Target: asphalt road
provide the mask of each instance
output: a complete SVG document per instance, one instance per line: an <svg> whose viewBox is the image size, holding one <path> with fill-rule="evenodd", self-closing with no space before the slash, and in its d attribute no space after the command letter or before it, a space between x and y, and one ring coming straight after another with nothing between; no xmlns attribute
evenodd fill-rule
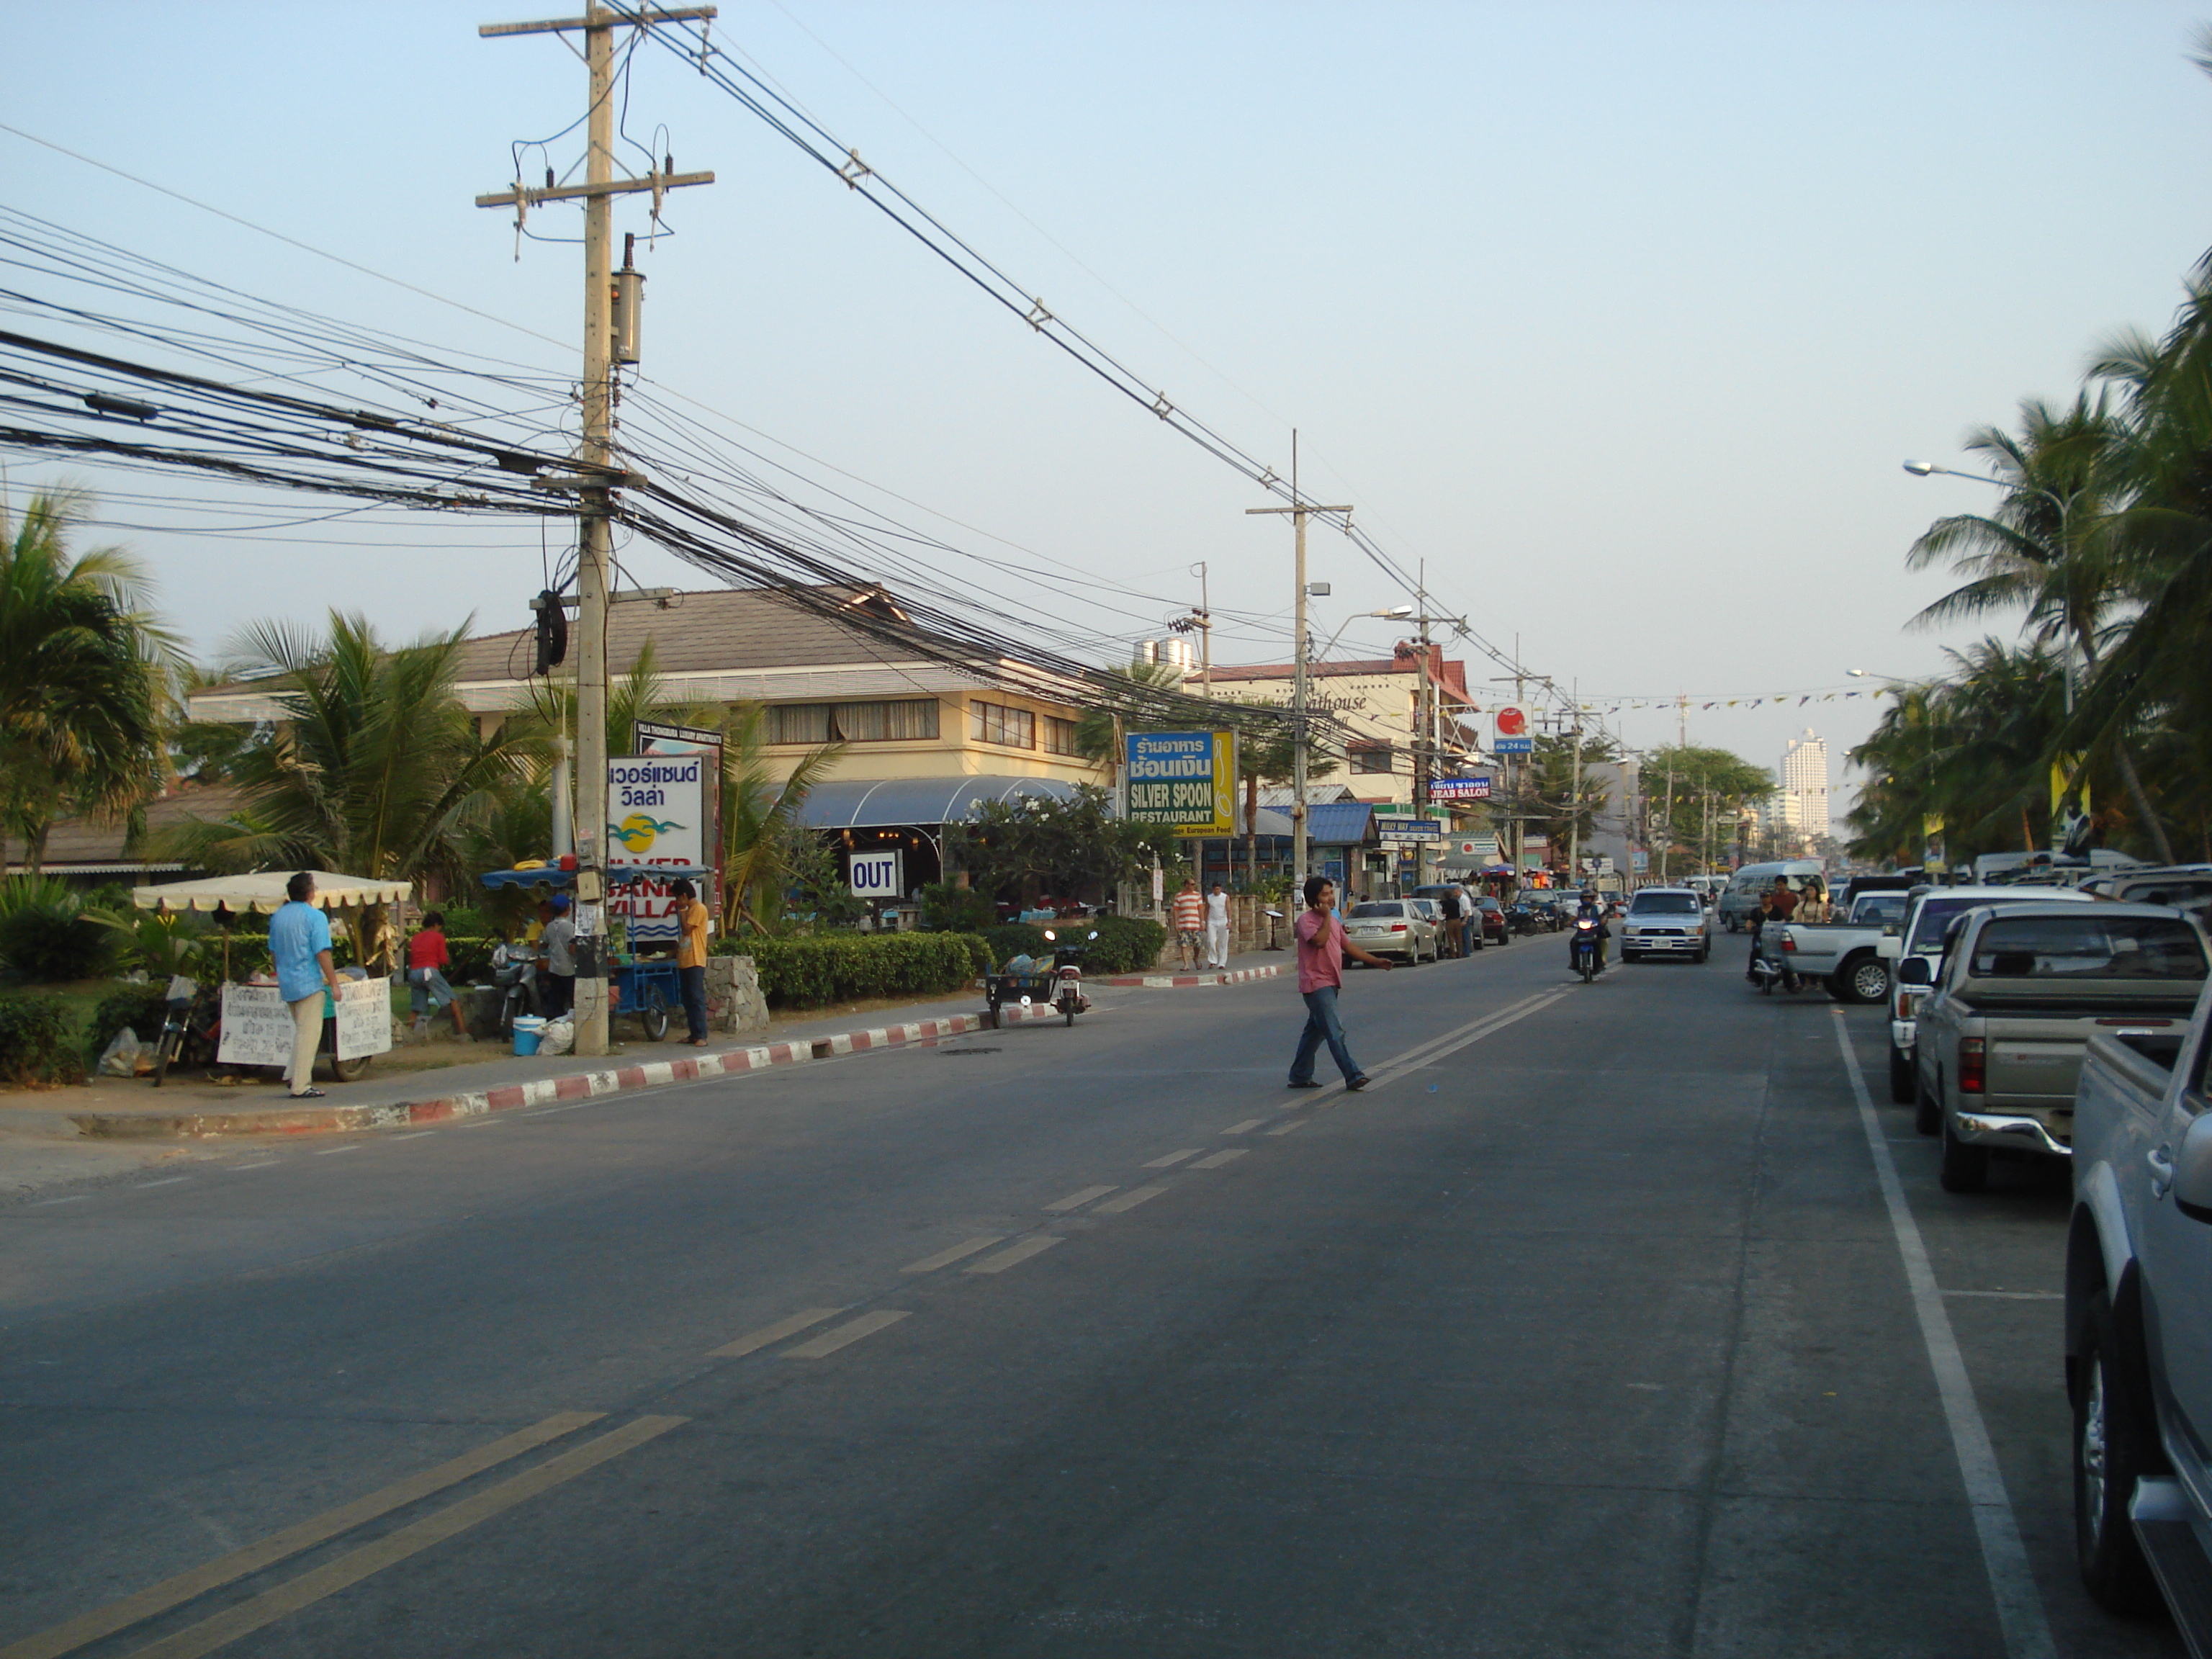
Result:
<svg viewBox="0 0 2212 1659"><path fill-rule="evenodd" d="M1302 1010L1285 982L1196 991L1103 990L1085 1019L425 1131L255 1150L0 1213L0 1654L787 1656L1904 1655L2179 1655L2171 1629L2112 1621L2075 1588L2058 1346L2064 1173L2007 1170L1977 1199L1944 1195L1905 1109L1854 1096L1844 1042L1881 1089L1881 1011L1750 994L1731 939L1711 963L1623 967L1583 987L1553 937L1413 972L1354 975L1344 1001L1354 1049L1379 1083L1363 1095L1282 1087ZM1964 1362L1946 1399L1932 1356L1948 1340ZM1931 1272L1916 1297L1906 1261L1915 1237Z"/></svg>

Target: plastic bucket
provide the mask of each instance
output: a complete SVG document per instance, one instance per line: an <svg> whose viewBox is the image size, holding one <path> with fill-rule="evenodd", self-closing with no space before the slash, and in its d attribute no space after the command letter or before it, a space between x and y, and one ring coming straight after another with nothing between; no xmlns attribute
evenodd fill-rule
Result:
<svg viewBox="0 0 2212 1659"><path fill-rule="evenodd" d="M513 1051L516 1056L535 1055L538 1049L544 1019L536 1017L520 1016L514 1018L513 1029Z"/></svg>

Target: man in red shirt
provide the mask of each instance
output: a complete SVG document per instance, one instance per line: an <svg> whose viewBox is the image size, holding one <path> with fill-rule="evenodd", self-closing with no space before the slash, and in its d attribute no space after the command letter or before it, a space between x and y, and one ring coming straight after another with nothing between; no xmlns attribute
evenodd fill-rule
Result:
<svg viewBox="0 0 2212 1659"><path fill-rule="evenodd" d="M1303 889L1308 907L1295 925L1299 988L1309 1013L1290 1072L1289 1086L1296 1089L1322 1086L1313 1075L1318 1048L1326 1041L1350 1091L1364 1089L1369 1081L1351 1054L1335 1009L1344 953L1387 971L1392 964L1350 943L1334 913L1336 890L1327 876L1310 876Z"/></svg>
<svg viewBox="0 0 2212 1659"><path fill-rule="evenodd" d="M407 975L415 1018L414 1032L418 1041L428 1037L430 1016L441 1009L451 1007L459 1036L465 1042L469 1040L465 1012L441 970L450 963L441 912L431 911L424 917L424 927L411 938L407 946Z"/></svg>

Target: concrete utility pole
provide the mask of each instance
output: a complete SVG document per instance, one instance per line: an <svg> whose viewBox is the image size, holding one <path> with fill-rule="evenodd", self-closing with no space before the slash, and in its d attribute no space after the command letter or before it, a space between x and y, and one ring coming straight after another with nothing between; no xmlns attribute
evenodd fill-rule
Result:
<svg viewBox="0 0 2212 1659"><path fill-rule="evenodd" d="M1568 867L1571 877L1579 883L1582 873L1579 867L1580 823L1580 787L1582 773L1582 733L1577 680L1571 682L1572 722L1571 730L1571 781L1569 799L1570 851Z"/></svg>
<svg viewBox="0 0 2212 1659"><path fill-rule="evenodd" d="M616 194L651 192L655 216L667 189L714 182L714 174L652 171L645 179L616 179L613 166L614 113L613 32L618 27L647 27L658 22L712 20L716 7L641 10L629 16L594 5L584 17L481 26L482 39L582 31L588 82L586 181L582 185L526 187L518 179L511 190L474 198L477 207L515 207L519 230L531 209L550 200L585 201L585 319L579 477L538 479L539 488L576 491L582 507L578 571L577 761L574 830L576 847L574 1053L603 1055L608 1049L607 965L603 948L608 755L606 629L613 491L625 483L642 482L617 466L613 440L613 315L617 283L611 259L611 202ZM641 279L626 268L625 362L634 362Z"/></svg>
<svg viewBox="0 0 2212 1659"><path fill-rule="evenodd" d="M1291 506L1247 509L1248 516L1288 514L1293 518L1295 542L1294 666L1292 736L1293 744L1293 888L1301 888L1307 876L1308 845L1306 729L1308 706L1308 585L1306 556L1306 520L1313 513L1346 514L1347 523L1352 507L1307 504L1301 500L1297 482L1297 445L1295 429L1292 435Z"/></svg>
<svg viewBox="0 0 2212 1659"><path fill-rule="evenodd" d="M1432 616L1426 612L1425 560L1420 562L1416 580L1420 613L1415 619L1419 626L1420 666L1414 722L1415 739L1413 758L1413 814L1417 817L1428 816L1437 759L1442 755L1440 699L1432 667L1433 648L1430 630L1432 623L1448 623L1462 629L1467 625L1463 617ZM1427 866L1430 854L1426 841L1415 842L1418 883L1425 884L1432 878Z"/></svg>

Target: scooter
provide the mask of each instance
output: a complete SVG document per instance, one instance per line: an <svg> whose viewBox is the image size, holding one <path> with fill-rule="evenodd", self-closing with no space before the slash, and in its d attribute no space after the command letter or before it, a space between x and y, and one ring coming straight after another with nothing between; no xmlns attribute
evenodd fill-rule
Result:
<svg viewBox="0 0 2212 1659"><path fill-rule="evenodd" d="M532 957L519 956L513 960L495 965L494 983L502 993L498 1028L502 1034L511 1031L517 1012L535 1015L539 1012L536 962Z"/></svg>
<svg viewBox="0 0 2212 1659"><path fill-rule="evenodd" d="M1586 984L1593 981L1599 969L1601 940L1597 919L1585 916L1577 918L1573 924L1574 931L1571 945L1574 963Z"/></svg>
<svg viewBox="0 0 2212 1659"><path fill-rule="evenodd" d="M1771 996L1778 988L1788 993L1795 993L1814 988L1820 981L1795 975L1783 957L1769 955L1766 938L1762 934L1760 953L1752 963L1751 969L1758 990L1763 994ZM1781 951L1785 953L1794 948L1794 942L1785 935Z"/></svg>
<svg viewBox="0 0 2212 1659"><path fill-rule="evenodd" d="M1054 944L1054 975L1053 1005L1063 1013L1066 1024L1072 1026L1078 1013L1087 1012L1091 1005L1084 989L1080 959L1086 951L1088 943L1099 937L1097 929L1090 931L1084 944L1060 945L1053 930L1043 930L1044 939Z"/></svg>

